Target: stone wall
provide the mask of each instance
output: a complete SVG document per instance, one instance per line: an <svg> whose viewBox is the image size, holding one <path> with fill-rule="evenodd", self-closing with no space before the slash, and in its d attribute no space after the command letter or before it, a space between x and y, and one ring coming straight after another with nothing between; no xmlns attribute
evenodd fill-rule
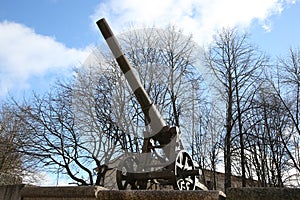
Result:
<svg viewBox="0 0 300 200"><path fill-rule="evenodd" d="M224 185L225 177L224 173L216 172L215 171L216 190L224 191ZM213 172L208 170L204 170L205 181L205 185L206 185L208 189L214 189L213 184ZM237 188L242 187L242 178L239 176L231 176L231 184L233 188ZM249 187L258 187L258 182L255 180L251 179L247 179L246 182L246 186Z"/></svg>
<svg viewBox="0 0 300 200"><path fill-rule="evenodd" d="M265 188L259 187L261 188L229 188L227 192L227 195L226 200L300 200L300 189L292 188L274 188L268 187L270 188Z"/></svg>
<svg viewBox="0 0 300 200"><path fill-rule="evenodd" d="M4 185L0 186L0 199L3 200L21 200L21 196L20 193L22 189L24 186L24 184L20 184L18 185Z"/></svg>

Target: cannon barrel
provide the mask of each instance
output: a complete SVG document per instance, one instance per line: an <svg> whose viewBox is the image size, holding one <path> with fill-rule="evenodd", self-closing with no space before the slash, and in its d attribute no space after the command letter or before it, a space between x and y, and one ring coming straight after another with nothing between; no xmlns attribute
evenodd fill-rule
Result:
<svg viewBox="0 0 300 200"><path fill-rule="evenodd" d="M151 100L131 66L129 62L121 48L117 40L105 19L103 18L96 22L96 23L108 45L116 60L119 66L136 97L138 101L145 116L147 124L150 125L151 131L150 135L148 137L156 136L158 133L165 133L169 132L165 122L155 106ZM169 141L163 142L161 137L161 143L168 143ZM159 137L157 141L160 141Z"/></svg>

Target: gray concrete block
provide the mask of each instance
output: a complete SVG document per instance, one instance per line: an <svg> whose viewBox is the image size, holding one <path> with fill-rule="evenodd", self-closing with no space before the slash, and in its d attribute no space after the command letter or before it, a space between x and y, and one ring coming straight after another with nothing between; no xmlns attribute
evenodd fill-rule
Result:
<svg viewBox="0 0 300 200"><path fill-rule="evenodd" d="M104 191L99 191L97 194L97 199L100 200L141 200L139 199L148 200L198 200L196 199L203 200L220 200L226 199L220 194L223 194L218 191L190 191L168 190L156 190L152 191L146 190L131 190L125 191L111 190L108 190Z"/></svg>
<svg viewBox="0 0 300 200"><path fill-rule="evenodd" d="M226 200L284 200L300 200L300 189L292 188L276 188L268 187L270 188L265 188L259 187L261 188L230 188L228 189L226 194L227 196Z"/></svg>
<svg viewBox="0 0 300 200"><path fill-rule="evenodd" d="M97 194L99 190L106 190L106 189L102 187L92 186L77 186L55 187L42 187L33 186L29 187L24 187L21 192L21 194L22 200L40 200L44 199L51 200L61 200L65 199L72 200L96 200L96 194Z"/></svg>

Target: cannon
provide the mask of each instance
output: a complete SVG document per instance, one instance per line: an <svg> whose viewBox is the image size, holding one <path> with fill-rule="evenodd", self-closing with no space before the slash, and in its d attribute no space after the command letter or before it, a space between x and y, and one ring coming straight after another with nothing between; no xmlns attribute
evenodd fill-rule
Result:
<svg viewBox="0 0 300 200"><path fill-rule="evenodd" d="M201 173L201 170L195 166L193 159L183 147L180 137L179 129L176 127L169 127L163 119L156 107L151 100L131 66L106 20L103 18L96 22L96 23L127 81L137 100L140 105L145 117L146 121L149 126L151 131L144 133L144 142L141 154L133 154L125 158L117 169L116 176L116 180L119 190L132 189L146 189L157 183L160 185L171 185L174 189L185 190L205 189L205 186L199 182L198 178ZM157 150L162 151L163 155L158 155Z"/></svg>

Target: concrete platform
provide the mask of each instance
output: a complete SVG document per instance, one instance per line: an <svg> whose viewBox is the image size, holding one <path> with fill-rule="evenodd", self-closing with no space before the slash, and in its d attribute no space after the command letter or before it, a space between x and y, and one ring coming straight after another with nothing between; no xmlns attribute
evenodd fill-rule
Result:
<svg viewBox="0 0 300 200"><path fill-rule="evenodd" d="M140 199L147 200L199 200L225 200L225 197L221 196L219 192L220 191L181 191L177 190L161 191L163 190L153 191L140 190L132 191L122 191L112 190L108 190L106 191L99 191L97 196L99 200L108 200L112 199L119 200L142 200Z"/></svg>
<svg viewBox="0 0 300 200"><path fill-rule="evenodd" d="M40 200L44 199L51 200L61 200L65 199L72 200L95 200L97 196L98 191L102 191L106 190L105 188L96 186L81 186L51 187L45 187L31 186L27 186L22 189L20 193L21 193L22 200Z"/></svg>
<svg viewBox="0 0 300 200"><path fill-rule="evenodd" d="M199 199L204 200L223 200L225 199L219 191L185 191L173 190L163 191L135 190L122 191L116 190L108 190L102 187L90 186L83 187L82 185L77 187L25 187L21 190L21 194L22 200L73 200L138 200L142 199L147 200L176 200L195 200Z"/></svg>

